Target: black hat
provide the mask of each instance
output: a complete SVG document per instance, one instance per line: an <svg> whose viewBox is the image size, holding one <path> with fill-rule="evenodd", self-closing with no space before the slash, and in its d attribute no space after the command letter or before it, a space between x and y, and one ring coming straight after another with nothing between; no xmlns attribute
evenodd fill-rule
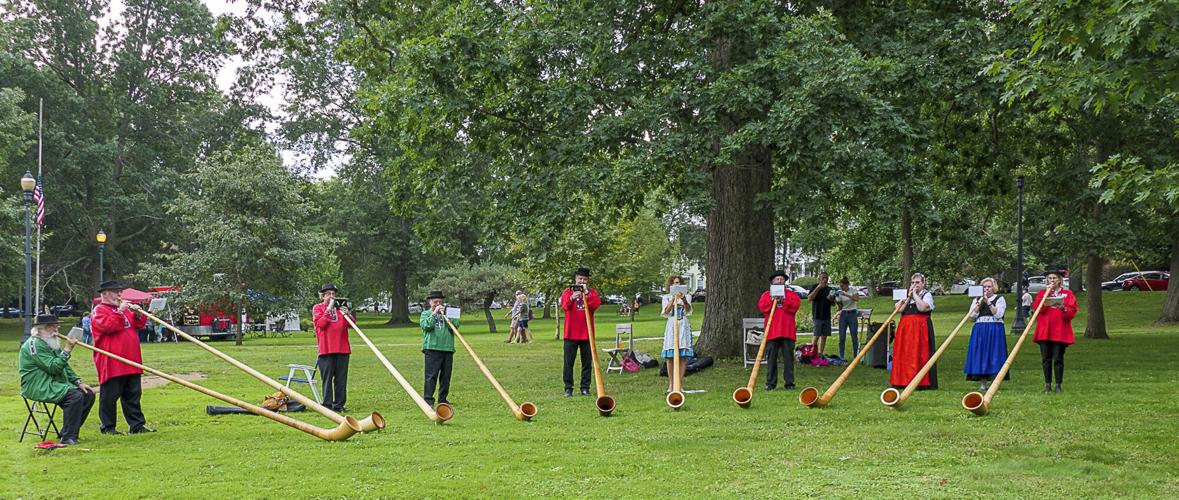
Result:
<svg viewBox="0 0 1179 500"><path fill-rule="evenodd" d="M333 291L337 291L338 293L338 290L334 284L329 283L324 285L323 286L319 292L320 293L322 293L330 290Z"/></svg>
<svg viewBox="0 0 1179 500"><path fill-rule="evenodd" d="M55 315L53 314L38 314L33 322L33 326L41 325L54 324L59 324L63 322Z"/></svg>
<svg viewBox="0 0 1179 500"><path fill-rule="evenodd" d="M1046 277L1053 274L1063 278L1064 274L1063 270L1056 269L1052 269L1045 272L1044 275Z"/></svg>
<svg viewBox="0 0 1179 500"><path fill-rule="evenodd" d="M585 267L580 267L575 271L574 276L581 276L590 277L591 273L589 269Z"/></svg>
<svg viewBox="0 0 1179 500"><path fill-rule="evenodd" d="M124 289L129 288L121 282L114 280L103 281L99 286L98 291L99 293L110 290L116 290L120 291Z"/></svg>
<svg viewBox="0 0 1179 500"><path fill-rule="evenodd" d="M781 270L776 270L772 272L770 276L770 280L772 280L776 277L780 276L784 278L785 280L789 281L790 277L789 276L785 271Z"/></svg>
<svg viewBox="0 0 1179 500"><path fill-rule="evenodd" d="M440 299L444 299L445 297L444 293L441 291L434 290L436 291L431 291L427 294L426 299L428 300L437 298Z"/></svg>

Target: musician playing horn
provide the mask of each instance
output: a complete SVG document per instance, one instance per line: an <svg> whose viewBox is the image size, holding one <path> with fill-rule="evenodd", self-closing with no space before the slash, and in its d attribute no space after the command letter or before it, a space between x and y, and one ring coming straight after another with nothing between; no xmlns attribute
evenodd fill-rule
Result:
<svg viewBox="0 0 1179 500"><path fill-rule="evenodd" d="M61 321L54 315L37 315L32 327L30 338L21 346L19 357L20 395L30 400L58 404L64 413L59 435L60 444L68 446L77 444L80 429L86 420L95 401L95 390L83 382L69 365L72 350L77 341L73 337L63 346L56 335Z"/></svg>
<svg viewBox="0 0 1179 500"><path fill-rule="evenodd" d="M1065 349L1075 341L1071 322L1078 312L1076 300L1071 291L1062 287L1062 271L1052 270L1045 274L1047 288L1038 293L1033 304L1033 311L1043 300L1049 300L1040 312L1037 321L1033 340L1040 346L1045 383L1044 392L1062 392L1061 386L1063 374ZM1054 390L1052 384L1052 375L1055 374L1056 384Z"/></svg>
<svg viewBox="0 0 1179 500"><path fill-rule="evenodd" d="M794 352L797 335L795 314L801 305L801 298L792 290L785 288L783 297L773 297L770 291L765 291L759 299L758 307L765 317L765 323L769 323L771 310L775 316L770 331L765 332L766 338L766 348L768 357L765 390L770 391L774 390L777 384L778 358L781 357L783 362L783 380L785 389L794 389ZM771 285L785 285L789 278L785 271L777 270L771 274ZM776 310L773 306L777 303Z"/></svg>
<svg viewBox="0 0 1179 500"><path fill-rule="evenodd" d="M683 284L683 278L678 275L672 275L667 280L667 286L669 293L663 296L661 315L666 318L665 331L662 352L662 357L667 361L668 369L668 393L672 392L675 373L671 372L671 361L674 357L676 323L678 317L679 347L679 355L681 359L679 366L679 375L682 379L686 371L686 363L684 359L694 357L694 352L692 346L691 326L689 316L692 312L691 296L685 294L681 292L672 293L672 287Z"/></svg>
<svg viewBox="0 0 1179 500"><path fill-rule="evenodd" d="M997 294L995 279L989 278L982 279L983 296L978 298L978 308L971 316L976 320L970 335L964 370L967 380L981 381L979 391L985 391L988 384L1000 370L1007 357L1007 348L1003 318L1006 307L1005 298Z"/></svg>
<svg viewBox="0 0 1179 500"><path fill-rule="evenodd" d="M906 387L929 360L932 352L936 350L933 325L930 314L934 308L933 294L927 289L925 276L920 273L914 273L911 278L911 283L908 298L897 302L896 307L903 308L901 320L898 326L893 345L893 365L889 382L894 388L901 389ZM918 385L917 390L937 389L936 363Z"/></svg>
<svg viewBox="0 0 1179 500"><path fill-rule="evenodd" d="M129 426L129 432L133 434L156 431L145 426L146 421L140 405L142 390L141 382L142 370L95 352L93 356L100 384L99 415L102 434L121 434L116 428L117 410L121 403L125 419ZM121 299L120 292L128 287L114 280L103 282L99 287L100 303L93 308L91 325L95 347L142 364L138 330L146 325L147 318L134 313L139 307Z"/></svg>
<svg viewBox="0 0 1179 500"><path fill-rule="evenodd" d="M437 403L442 404L449 404L448 397L453 364L454 349L454 336L446 323L446 308L444 304L445 295L440 291L431 291L427 296L428 309L422 312L419 324L423 332L422 352L424 356L425 378L423 397L429 406L435 407L435 390L437 387ZM460 323L458 318L452 318L451 322L458 328Z"/></svg>
<svg viewBox="0 0 1179 500"><path fill-rule="evenodd" d="M579 352L581 365L580 380L580 395L588 395L591 378L591 358L588 327L586 319L587 315L591 324L594 320L594 312L601 306L601 300L597 291L589 287L590 269L582 267L574 271L574 284L564 290L560 298L560 305L565 312L564 325L564 360L563 371L564 393L566 397L572 396L573 378L573 364Z"/></svg>
<svg viewBox="0 0 1179 500"><path fill-rule="evenodd" d="M337 412L344 412L347 395L347 382L350 357L350 346L348 332L350 327L347 320L341 315L347 315L355 321L348 308L336 304L337 289L335 284L324 284L320 291L321 302L312 307L312 316L318 351L317 365L322 379L323 405Z"/></svg>

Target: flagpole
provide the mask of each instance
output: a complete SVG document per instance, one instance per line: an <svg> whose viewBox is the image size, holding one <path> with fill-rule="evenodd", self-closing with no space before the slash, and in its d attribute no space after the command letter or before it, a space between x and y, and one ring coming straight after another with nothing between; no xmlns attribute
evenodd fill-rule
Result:
<svg viewBox="0 0 1179 500"><path fill-rule="evenodd" d="M40 283L40 265L41 243L41 224L37 223L37 240L36 257L36 281L34 299L34 314L40 314L40 308L41 291ZM43 201L44 195L43 186L41 185L42 167L42 153L43 115L43 97L39 101L39 118L38 141L38 166L37 183L42 192L41 195Z"/></svg>

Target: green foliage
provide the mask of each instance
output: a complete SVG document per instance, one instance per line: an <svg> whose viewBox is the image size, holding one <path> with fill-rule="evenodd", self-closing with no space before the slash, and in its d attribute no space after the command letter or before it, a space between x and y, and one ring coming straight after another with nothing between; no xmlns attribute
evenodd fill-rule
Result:
<svg viewBox="0 0 1179 500"><path fill-rule="evenodd" d="M423 300L428 290L441 290L447 297L447 302L459 304L464 307L487 308L490 302L498 300L507 301L513 297L515 290L520 289L520 282L515 270L505 265L485 263L474 265L460 264L438 271L423 290L416 295Z"/></svg>

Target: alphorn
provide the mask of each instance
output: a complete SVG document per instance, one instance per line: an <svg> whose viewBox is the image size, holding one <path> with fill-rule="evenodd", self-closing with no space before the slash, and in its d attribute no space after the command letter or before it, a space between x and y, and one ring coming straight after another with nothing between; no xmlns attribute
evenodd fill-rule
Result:
<svg viewBox="0 0 1179 500"><path fill-rule="evenodd" d="M771 308L770 315L766 323L761 343L758 352L754 361L752 372L747 385L737 388L733 393L732 397L735 403L742 408L747 408L750 406L762 359L770 332L770 328L778 305L778 298L774 298Z"/></svg>
<svg viewBox="0 0 1179 500"><path fill-rule="evenodd" d="M429 418L437 423L441 423L449 420L454 416L453 408L448 403L440 403L435 410L422 398L383 354L353 321L345 314L345 318L365 343L426 415Z"/></svg>
<svg viewBox="0 0 1179 500"><path fill-rule="evenodd" d="M962 400L962 406L976 415L985 416L989 410L989 405L1003 379L1005 378L1013 362L1028 334L1035 323L1041 310L1048 299L1047 291L1031 317L1000 370L985 394L974 391L965 395Z"/></svg>
<svg viewBox="0 0 1179 500"><path fill-rule="evenodd" d="M77 342L76 344L97 353L153 374L170 381L233 405L240 407L259 416L265 417L327 441L342 441L361 431L360 423L351 416L345 416L335 429L326 429L318 427L312 425L223 394L122 357L83 342ZM69 337L57 333L62 340L70 341Z"/></svg>
<svg viewBox="0 0 1179 500"><path fill-rule="evenodd" d="M316 412L338 424L345 421L345 417L314 400L285 385L280 383L230 356L214 348L137 306L133 310L161 325L192 343L204 349L219 358L252 376ZM385 421L379 413L373 412L370 416L358 421L362 432L369 432L381 430L385 427Z"/></svg>
<svg viewBox="0 0 1179 500"><path fill-rule="evenodd" d="M904 305L895 309L881 326L862 348L861 350L829 388L820 396L816 387L808 387L799 393L799 402L808 407L815 407L822 408L826 407L845 382L874 343L887 328L895 315L903 309ZM903 302L907 302L912 293L911 289Z"/></svg>
<svg viewBox="0 0 1179 500"><path fill-rule="evenodd" d="M453 333L460 341L484 375L508 405L517 420L528 421L536 415L537 411L536 405L530 402L524 402L518 406L492 374L458 330L448 318L444 317L447 324Z"/></svg>
<svg viewBox="0 0 1179 500"><path fill-rule="evenodd" d="M982 296L971 307L954 330L950 333L937 350L917 373L903 391L890 387L884 390L880 397L882 403L895 409L899 409L907 400L917 388L920 382L932 369L936 362L948 347L952 340L979 306Z"/></svg>
<svg viewBox="0 0 1179 500"><path fill-rule="evenodd" d="M674 318L673 329L673 371L670 375L673 381L672 387L672 391L667 394L666 398L666 402L673 410L677 410L681 408L685 401L685 396L682 390L682 379L680 376L680 365L681 363L679 338L680 332L680 305L675 303L678 300L673 297L673 314Z"/></svg>
<svg viewBox="0 0 1179 500"><path fill-rule="evenodd" d="M590 319L591 312L588 306L587 300L588 290L584 290L581 299L585 307L585 313L584 315L589 339L591 355L595 379L597 397L595 403L600 415L604 417L610 416L616 406L616 402L614 398L606 394L596 348L595 332L594 327Z"/></svg>

